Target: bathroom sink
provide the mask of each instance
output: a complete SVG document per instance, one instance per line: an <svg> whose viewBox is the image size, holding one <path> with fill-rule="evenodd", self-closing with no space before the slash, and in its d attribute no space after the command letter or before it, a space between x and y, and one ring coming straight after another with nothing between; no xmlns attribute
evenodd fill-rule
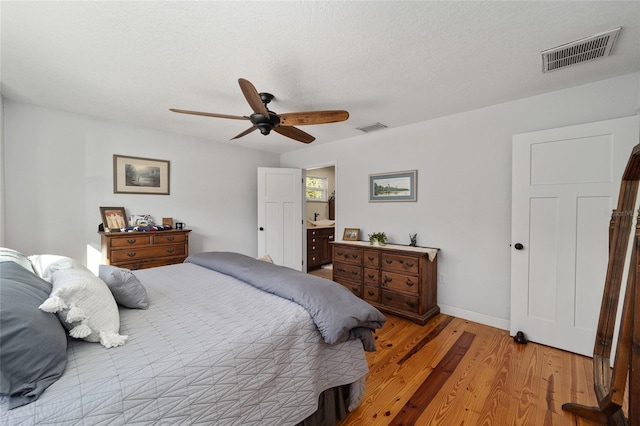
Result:
<svg viewBox="0 0 640 426"><path fill-rule="evenodd" d="M314 227L322 226L326 227L335 225L335 220L330 220L325 219L321 220L313 221L309 220L307 221L310 226L316 226Z"/></svg>

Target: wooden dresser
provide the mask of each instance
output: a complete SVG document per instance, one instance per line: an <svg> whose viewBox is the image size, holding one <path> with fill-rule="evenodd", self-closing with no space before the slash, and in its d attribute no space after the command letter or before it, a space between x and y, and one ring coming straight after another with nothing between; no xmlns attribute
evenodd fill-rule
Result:
<svg viewBox="0 0 640 426"><path fill-rule="evenodd" d="M406 318L423 325L440 311L437 305L437 249L394 245L389 244L383 247L371 246L369 242L353 241L333 242L333 280L348 288L356 295L381 310Z"/></svg>
<svg viewBox="0 0 640 426"><path fill-rule="evenodd" d="M101 236L102 263L134 270L174 264L183 262L188 255L188 235L190 230L173 230L149 232L100 232Z"/></svg>
<svg viewBox="0 0 640 426"><path fill-rule="evenodd" d="M307 228L307 268L310 269L318 267L332 262L331 248L330 243L334 241L334 237L335 227L323 227L321 228Z"/></svg>

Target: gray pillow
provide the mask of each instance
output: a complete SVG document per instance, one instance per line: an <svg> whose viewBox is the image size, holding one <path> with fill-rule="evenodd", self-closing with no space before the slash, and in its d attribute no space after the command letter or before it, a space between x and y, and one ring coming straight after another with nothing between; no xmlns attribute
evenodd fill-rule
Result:
<svg viewBox="0 0 640 426"><path fill-rule="evenodd" d="M67 362L67 341L66 332L55 314L46 313L37 308L49 297L52 285L16 263L0 261L0 394L9 396L9 410L35 401L45 389L57 380L65 370Z"/></svg>
<svg viewBox="0 0 640 426"><path fill-rule="evenodd" d="M147 309L149 306L149 302L145 287L129 269L107 265L99 265L99 276L107 285L111 291L117 303L127 308L140 309Z"/></svg>

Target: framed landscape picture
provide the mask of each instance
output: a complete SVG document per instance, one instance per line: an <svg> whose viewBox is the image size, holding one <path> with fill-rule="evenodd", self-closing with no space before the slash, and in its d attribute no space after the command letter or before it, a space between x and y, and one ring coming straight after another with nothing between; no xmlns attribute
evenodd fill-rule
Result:
<svg viewBox="0 0 640 426"><path fill-rule="evenodd" d="M145 194L169 195L169 190L170 162L165 160L161 160L137 157L132 157L117 155L113 155L113 162L114 186L114 193Z"/></svg>
<svg viewBox="0 0 640 426"><path fill-rule="evenodd" d="M373 174L369 175L369 202L407 201L417 201L417 170L411 170L409 171L395 172L389 173Z"/></svg>

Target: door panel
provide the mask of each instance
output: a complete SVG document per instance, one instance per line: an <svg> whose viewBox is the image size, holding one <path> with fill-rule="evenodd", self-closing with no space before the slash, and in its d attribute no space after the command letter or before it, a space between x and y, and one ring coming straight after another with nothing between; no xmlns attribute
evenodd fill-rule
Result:
<svg viewBox="0 0 640 426"><path fill-rule="evenodd" d="M273 168L258 168L258 256L268 255L273 259L274 263L298 270L302 270L302 174L300 169Z"/></svg>
<svg viewBox="0 0 640 426"><path fill-rule="evenodd" d="M621 176L632 148L638 143L639 130L638 117L624 118L517 135L513 136L512 197L512 246L519 242L525 247L521 250L512 250L511 307L511 334L523 330L531 341L590 356L593 352L598 317L608 262L608 228L611 211L616 205Z"/></svg>

